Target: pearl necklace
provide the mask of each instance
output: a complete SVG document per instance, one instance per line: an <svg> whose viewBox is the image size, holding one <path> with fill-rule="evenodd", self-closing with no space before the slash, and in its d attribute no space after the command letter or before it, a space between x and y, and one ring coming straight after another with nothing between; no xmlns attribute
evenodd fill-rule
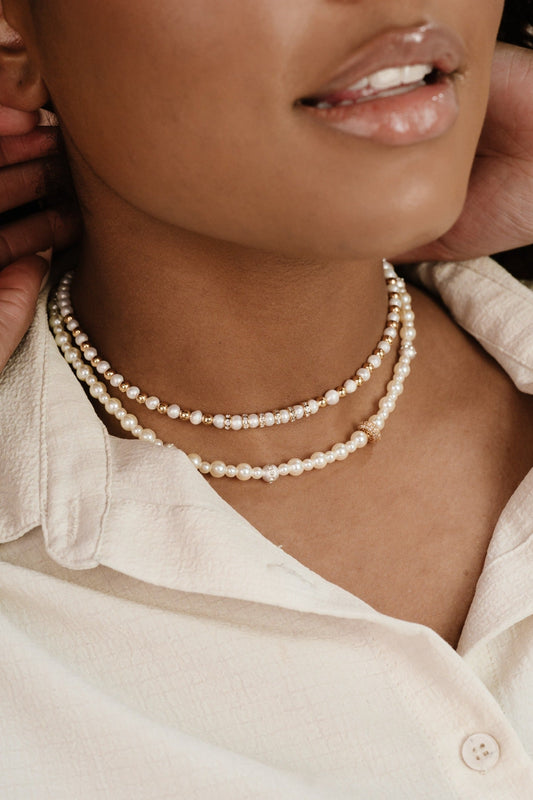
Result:
<svg viewBox="0 0 533 800"><path fill-rule="evenodd" d="M217 460L209 462L196 453L188 454L188 458L201 474L219 478L236 478L241 481L262 480L269 484L281 477L291 476L296 477L315 469L320 470L337 461L343 461L350 455L370 442L378 441L387 420L396 405L396 401L403 391L405 378L410 374L410 364L417 353L412 343L416 336L411 300L402 279L394 277L394 294L398 295L401 310L400 347L392 378L388 384L386 394L380 399L378 412L356 427L347 441L335 443L327 452L315 452L307 458L292 458L286 462L277 465L253 466L247 463L242 463L236 466ZM69 329L67 319L73 313L70 307L65 308L65 296L59 296L59 288L49 305L49 323L57 345L81 382L86 384L92 397L99 401L107 413L119 420L122 428L140 440L171 448L176 446L172 443L164 443L152 429L143 428L136 417L124 408L119 398L108 394L106 386L87 362L81 347L85 341L78 343L75 339L74 329Z"/></svg>
<svg viewBox="0 0 533 800"><path fill-rule="evenodd" d="M70 294L70 288L73 272L66 273L60 281L56 295L58 314L80 349L83 357L110 386L119 389L128 399L136 401L151 411L156 411L171 418L189 422L194 425L213 426L218 429L235 431L269 427L308 418L324 408L338 404L340 400L355 392L361 385L369 380L373 371L379 368L397 336L401 318L402 296L397 290L398 277L392 265L384 259L383 268L388 291L388 311L384 330L374 350L356 372L336 388L330 388L317 397L298 402L285 408L251 413L211 413L183 408L178 403L161 401L157 396L151 395L129 381L112 367L108 360L101 357L75 317Z"/></svg>

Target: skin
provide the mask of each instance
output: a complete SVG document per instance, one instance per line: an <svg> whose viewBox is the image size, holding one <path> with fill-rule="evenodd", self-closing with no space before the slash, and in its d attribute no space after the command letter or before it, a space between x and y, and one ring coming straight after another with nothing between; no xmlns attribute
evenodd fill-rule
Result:
<svg viewBox="0 0 533 800"><path fill-rule="evenodd" d="M32 2L7 0L6 17L27 42L27 57L13 93L27 112L51 94L63 127L86 228L74 289L76 313L98 348L128 376L187 406L216 410L276 407L338 384L375 346L386 311L380 260L383 255L409 251L445 234L461 213L486 109L495 39L503 4L498 0L413 0L407 3L260 0L256 2L203 0L183 4L162 0L148 13L142 0L93 0ZM399 403L380 446L342 464L270 487L219 480L213 487L264 534L320 573L384 611L431 625L452 644L456 644L498 513L529 466L533 443L529 400L521 398L504 375L428 297L414 290L421 351L408 389L410 402ZM420 23L430 17L455 28L466 40L469 64L458 88L461 110L457 123L445 136L408 148L387 147L319 128L294 107L294 101L322 85L352 51L385 27ZM327 432L320 414L304 425L247 435L221 435L157 419L158 434L185 449L230 462L278 463L288 457L344 440L351 426L342 403L329 411ZM370 414L388 379L385 367L368 392L355 397L351 412L356 420ZM155 426L152 415L136 406L141 423ZM99 108L87 127L86 108ZM428 405L428 387L440 387ZM489 446L494 458L486 465Z"/></svg>

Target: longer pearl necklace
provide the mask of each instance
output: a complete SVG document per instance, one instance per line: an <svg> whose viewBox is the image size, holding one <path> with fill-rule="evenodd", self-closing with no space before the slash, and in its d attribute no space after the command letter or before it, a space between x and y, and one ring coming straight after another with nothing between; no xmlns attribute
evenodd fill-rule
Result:
<svg viewBox="0 0 533 800"><path fill-rule="evenodd" d="M315 452L307 458L294 458L277 465L253 466L247 463L237 465L227 464L223 460L206 461L197 453L188 454L190 461L201 474L218 478L236 478L241 481L262 480L269 484L281 477L291 476L296 477L313 470L320 470L337 461L343 461L350 455L370 442L378 441L387 420L394 409L398 398L403 392L404 382L410 371L410 365L416 353L413 343L416 336L411 300L403 280L394 275L387 278L388 285L398 296L401 321L400 334L401 344L391 380L388 384L386 394L379 400L377 413L356 427L347 441L334 443L326 452ZM106 386L86 361L81 346L86 342L76 343L74 331L67 327L72 320L72 309L65 306L65 296L58 297L59 289L49 305L49 321L56 343L80 381L88 386L90 394L101 403L107 413L119 420L122 428L140 440L172 448L176 446L172 443L164 443L153 430L141 426L136 416L128 412L123 406L119 398L109 394Z"/></svg>
<svg viewBox="0 0 533 800"><path fill-rule="evenodd" d="M388 311L384 330L373 351L351 377L335 388L328 389L319 396L298 402L285 408L249 413L210 413L199 410L187 409L174 402L166 402L144 391L138 386L125 379L123 375L112 367L108 360L100 356L75 317L70 294L70 288L73 272L66 273L60 281L56 294L59 315L81 351L83 357L110 386L119 389L128 399L136 401L151 411L156 411L173 419L187 421L194 425L213 426L218 429L235 431L269 427L308 418L314 415L321 409L338 404L340 400L354 393L361 385L369 380L373 371L379 368L384 358L390 351L400 326L402 306L402 296L397 290L398 277L392 265L384 259L383 268L388 291Z"/></svg>

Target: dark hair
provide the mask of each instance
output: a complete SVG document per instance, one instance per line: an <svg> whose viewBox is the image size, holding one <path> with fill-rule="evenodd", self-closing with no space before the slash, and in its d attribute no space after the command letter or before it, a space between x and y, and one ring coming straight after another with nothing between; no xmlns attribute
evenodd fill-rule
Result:
<svg viewBox="0 0 533 800"><path fill-rule="evenodd" d="M499 35L499 40L512 44L533 48L533 0L506 0Z"/></svg>

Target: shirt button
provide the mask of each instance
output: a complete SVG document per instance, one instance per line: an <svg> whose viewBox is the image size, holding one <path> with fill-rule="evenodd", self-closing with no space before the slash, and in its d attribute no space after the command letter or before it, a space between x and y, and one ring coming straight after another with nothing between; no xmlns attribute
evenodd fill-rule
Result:
<svg viewBox="0 0 533 800"><path fill-rule="evenodd" d="M498 763L500 756L500 748L498 743L494 737L489 734L483 733L476 733L469 736L462 745L462 757L465 764L470 768L476 771L483 772L489 770Z"/></svg>

